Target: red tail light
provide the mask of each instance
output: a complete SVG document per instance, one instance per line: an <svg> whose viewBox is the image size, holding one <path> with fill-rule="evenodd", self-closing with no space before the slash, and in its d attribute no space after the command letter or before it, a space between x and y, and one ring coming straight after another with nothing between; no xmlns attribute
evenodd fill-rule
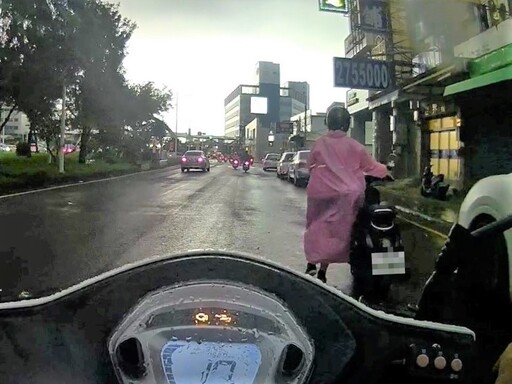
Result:
<svg viewBox="0 0 512 384"><path fill-rule="evenodd" d="M236 160L234 160L234 164L238 164L238 161Z"/></svg>
<svg viewBox="0 0 512 384"><path fill-rule="evenodd" d="M198 160L199 162L203 162L205 160L201 157L199 157Z"/></svg>
<svg viewBox="0 0 512 384"><path fill-rule="evenodd" d="M182 160L182 162L186 162L188 160L184 157L180 160Z"/></svg>
<svg viewBox="0 0 512 384"><path fill-rule="evenodd" d="M247 161L243 164L248 165L249 165L249 161Z"/></svg>

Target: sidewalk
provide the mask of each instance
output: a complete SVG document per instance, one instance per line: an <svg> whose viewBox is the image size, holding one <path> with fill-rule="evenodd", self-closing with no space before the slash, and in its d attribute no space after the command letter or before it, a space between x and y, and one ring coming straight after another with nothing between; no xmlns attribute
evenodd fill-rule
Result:
<svg viewBox="0 0 512 384"><path fill-rule="evenodd" d="M457 219L459 208L463 200L463 196L450 196L447 201L440 201L432 198L428 198L421 196L418 182L408 179L404 179L379 187L381 194L381 199L395 205L401 216L410 221L417 223L435 231L447 234L453 224Z"/></svg>

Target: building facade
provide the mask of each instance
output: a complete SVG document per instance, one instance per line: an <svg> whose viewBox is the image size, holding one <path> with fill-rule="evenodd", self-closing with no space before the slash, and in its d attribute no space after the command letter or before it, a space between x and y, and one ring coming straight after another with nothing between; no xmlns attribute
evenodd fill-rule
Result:
<svg viewBox="0 0 512 384"><path fill-rule="evenodd" d="M305 110L309 99L309 83L290 81L280 85L280 64L268 62L258 62L255 71L255 85L239 85L225 100L225 136L235 138L239 144L239 151L247 150L257 158L264 156L267 152L279 151L281 147L276 148L277 144L288 140L289 132L280 130L281 123L289 122L291 117L299 112ZM255 99L265 100L266 106L263 110L258 110L253 106ZM276 146L270 146L267 139L271 132L275 139Z"/></svg>
<svg viewBox="0 0 512 384"><path fill-rule="evenodd" d="M252 96L257 95L259 90L257 86L245 85L239 85L225 100L225 129L224 133L226 137L230 137L235 138L240 136L240 127L250 122L255 117L251 115L250 106Z"/></svg>
<svg viewBox="0 0 512 384"><path fill-rule="evenodd" d="M507 0L461 0L455 1L433 0L404 1L400 0L351 0L351 34L345 41L346 57L391 61L395 69L392 86L384 90L349 90L347 94L347 106L353 117L351 131L351 136L368 145L368 136L373 134L372 153L380 161L385 161L390 153L398 154L396 175L400 177L420 177L425 166L431 164L435 174L443 173L452 185L462 188L487 175L512 171L512 157L509 150L512 140L506 127L510 125L510 99L499 95L511 95L510 81L506 67L511 63L512 23L510 18L512 2Z"/></svg>
<svg viewBox="0 0 512 384"><path fill-rule="evenodd" d="M14 111L11 115L7 123L4 127L1 137L3 143L6 138L11 139L22 141L27 141L30 125L28 118L23 112ZM7 118L9 114L10 108L5 107L1 109L1 114L0 118L2 122Z"/></svg>
<svg viewBox="0 0 512 384"><path fill-rule="evenodd" d="M399 89L401 96L408 98L421 139L420 172L423 167L431 163L434 174L442 173L454 187L467 189L479 179L490 175L512 171L512 156L510 152L512 137L509 131L512 110L510 98L500 96L512 94L511 75L506 76L507 68L512 62L512 49L508 48L512 42L512 21L510 17L511 2L500 0L444 2L440 0L423 0L408 10L411 35L414 39L414 46L419 47L413 60L415 67L413 78Z"/></svg>

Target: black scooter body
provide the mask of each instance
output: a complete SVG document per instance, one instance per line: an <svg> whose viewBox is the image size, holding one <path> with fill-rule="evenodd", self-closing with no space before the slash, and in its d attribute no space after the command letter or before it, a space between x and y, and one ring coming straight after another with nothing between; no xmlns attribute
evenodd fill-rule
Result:
<svg viewBox="0 0 512 384"><path fill-rule="evenodd" d="M404 252L404 247L399 226L395 221L396 213L394 206L386 203L381 203L379 191L371 184L378 179L366 175L365 202L359 213L353 229L349 262L354 280L353 285L354 293L356 297L364 296L365 300L371 301L375 300L379 302L385 300L388 296L391 284L396 281L402 281L407 278L407 272L400 274L377 274L377 268L372 261L374 253L399 252Z"/></svg>

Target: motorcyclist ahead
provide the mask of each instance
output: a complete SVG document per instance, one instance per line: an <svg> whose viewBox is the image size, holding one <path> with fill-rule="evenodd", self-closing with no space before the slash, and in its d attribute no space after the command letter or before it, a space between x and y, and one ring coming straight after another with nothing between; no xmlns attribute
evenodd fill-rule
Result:
<svg viewBox="0 0 512 384"><path fill-rule="evenodd" d="M349 252L352 228L355 222L358 211L362 206L364 201L365 181L364 174L382 178L388 177L388 171L386 166L378 162L369 154L364 146L346 135L350 125L350 114L344 107L334 106L327 110L325 121L329 132L316 140L312 147L308 162L310 173L310 179L307 190L307 222L304 237L304 249L307 261L306 274L315 275L322 281L326 283L326 272L330 263L346 263L349 259ZM320 269L317 274L316 264L320 264Z"/></svg>
<svg viewBox="0 0 512 384"><path fill-rule="evenodd" d="M247 161L249 161L250 163L251 157L247 150L242 154L240 161L241 160L242 164L243 163Z"/></svg>

